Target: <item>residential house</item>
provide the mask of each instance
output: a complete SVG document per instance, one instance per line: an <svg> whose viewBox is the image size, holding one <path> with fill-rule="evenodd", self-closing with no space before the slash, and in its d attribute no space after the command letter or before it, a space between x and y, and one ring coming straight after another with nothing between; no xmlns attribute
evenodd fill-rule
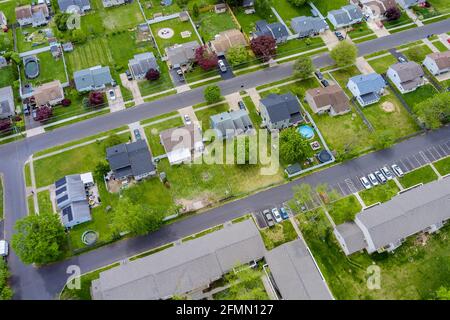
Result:
<svg viewBox="0 0 450 320"><path fill-rule="evenodd" d="M321 114L327 112L332 116L344 114L351 111L350 102L348 98L345 93L339 85L331 85L327 87L320 87L312 89L307 90L305 95L305 99L310 106L314 113Z"/></svg>
<svg viewBox="0 0 450 320"><path fill-rule="evenodd" d="M254 128L248 114L246 110L239 109L239 110L230 111L211 116L210 119L211 128L216 131L218 138L225 139L229 139L234 137L238 135L247 133Z"/></svg>
<svg viewBox="0 0 450 320"><path fill-rule="evenodd" d="M303 121L303 117L300 111L301 107L297 97L290 93L284 94L270 94L265 98L260 100L260 111L263 122L270 131L276 129L280 130L299 123Z"/></svg>
<svg viewBox="0 0 450 320"><path fill-rule="evenodd" d="M40 26L47 25L50 17L48 8L46 4L42 2L42 4L33 5L28 5L22 6L15 8L16 19L20 26L24 26L31 25L34 27L38 27Z"/></svg>
<svg viewBox="0 0 450 320"><path fill-rule="evenodd" d="M186 22L190 20L189 13L187 11L183 11L179 13L179 18L181 22Z"/></svg>
<svg viewBox="0 0 450 320"><path fill-rule="evenodd" d="M4 67L8 66L8 62L4 56L0 55L0 69Z"/></svg>
<svg viewBox="0 0 450 320"><path fill-rule="evenodd" d="M58 4L61 12L70 13L74 13L83 14L87 11L91 10L90 0L58 0Z"/></svg>
<svg viewBox="0 0 450 320"><path fill-rule="evenodd" d="M243 0L242 3L242 7L247 8L253 8L254 6L254 0Z"/></svg>
<svg viewBox="0 0 450 320"><path fill-rule="evenodd" d="M413 61L409 61L404 63L397 63L391 66L390 67L387 72L387 76L395 85L402 94L409 92L415 91L419 87L425 84L424 72L420 65Z"/></svg>
<svg viewBox="0 0 450 320"><path fill-rule="evenodd" d="M113 82L110 71L109 67L96 66L86 69L74 72L73 76L75 84L76 89L80 92L86 91L99 90L104 89L108 84L112 84Z"/></svg>
<svg viewBox="0 0 450 320"><path fill-rule="evenodd" d="M302 16L300 17L296 17L291 20L291 27L299 37L299 38L303 38L312 36L317 35L329 29L329 27L325 20L324 20L319 17Z"/></svg>
<svg viewBox="0 0 450 320"><path fill-rule="evenodd" d="M154 300L169 299L174 296L178 296L205 289L213 282L220 279L239 264L253 263L262 259L266 251L260 234L252 220L248 219L242 222L228 225L219 230L166 249L136 260L125 263L100 273L98 278L92 282L91 293L94 300Z"/></svg>
<svg viewBox="0 0 450 320"><path fill-rule="evenodd" d="M135 80L140 80L144 79L148 71L152 69L159 71L159 67L156 58L152 52L147 52L135 55L133 59L129 60L129 64L128 65L130 72Z"/></svg>
<svg viewBox="0 0 450 320"><path fill-rule="evenodd" d="M156 174L156 168L153 162L152 157L145 140L139 140L135 142L126 144L124 143L108 148L106 151L107 160L113 173L115 179L121 180L125 180L129 178L132 178L136 180L141 180L145 178Z"/></svg>
<svg viewBox="0 0 450 320"><path fill-rule="evenodd" d="M6 31L8 29L7 24L7 20L6 15L2 12L4 11L0 11L0 29L3 29L1 30Z"/></svg>
<svg viewBox="0 0 450 320"><path fill-rule="evenodd" d="M269 36L273 37L276 41L277 44L284 43L286 42L289 35L289 33L286 27L286 26L279 22L271 23L270 24L265 20L260 20L255 23L255 26L256 30L254 34L256 37L263 36Z"/></svg>
<svg viewBox="0 0 450 320"><path fill-rule="evenodd" d="M426 0L396 0L396 1L403 9L407 9L413 6L421 5L422 4L426 3Z"/></svg>
<svg viewBox="0 0 450 320"><path fill-rule="evenodd" d="M227 10L227 5L224 3L220 3L215 5L214 4L214 9L216 14L218 14L225 13Z"/></svg>
<svg viewBox="0 0 450 320"><path fill-rule="evenodd" d="M15 108L13 91L11 86L6 87L0 88L0 119L3 119L8 118L14 115L15 113Z"/></svg>
<svg viewBox="0 0 450 320"><path fill-rule="evenodd" d="M57 59L62 56L62 51L61 46L57 43L55 43L50 46L50 51L52 55L53 58Z"/></svg>
<svg viewBox="0 0 450 320"><path fill-rule="evenodd" d="M67 228L71 228L82 223L91 221L91 217L89 204L86 193L86 187L81 174L75 174L73 175L69 175L55 182L55 186L56 206L57 206L62 224Z"/></svg>
<svg viewBox="0 0 450 320"><path fill-rule="evenodd" d="M64 52L72 52L74 49L73 44L70 42L66 42L68 43L63 43L62 46Z"/></svg>
<svg viewBox="0 0 450 320"><path fill-rule="evenodd" d="M200 47L200 45L196 40L191 42L184 43L182 44L178 44L171 47L165 48L167 58L170 68L178 68L185 67L189 65L194 62L195 56L196 49Z"/></svg>
<svg viewBox="0 0 450 320"><path fill-rule="evenodd" d="M162 6L168 6L172 5L173 1L174 0L161 0L160 3Z"/></svg>
<svg viewBox="0 0 450 320"><path fill-rule="evenodd" d="M436 76L450 71L450 50L445 52L437 53L432 53L427 55L423 62L423 65L428 69L430 73Z"/></svg>
<svg viewBox="0 0 450 320"><path fill-rule="evenodd" d="M346 27L354 24L359 23L363 20L363 14L361 10L357 5L350 4L339 8L341 9L333 10L329 11L327 17L336 29Z"/></svg>
<svg viewBox="0 0 450 320"><path fill-rule="evenodd" d="M337 239L346 255L365 249L370 254L374 252L392 251L401 245L407 237L420 232L433 233L440 229L450 218L450 178L444 178L409 190L398 195L388 202L369 208L356 215L354 222L347 222L336 227L334 233Z"/></svg>
<svg viewBox="0 0 450 320"><path fill-rule="evenodd" d="M102 0L103 6L106 8L116 6L122 5L128 2L130 0Z"/></svg>
<svg viewBox="0 0 450 320"><path fill-rule="evenodd" d="M50 82L37 87L33 93L34 99L35 97L36 106L40 107L45 105L52 106L56 105L60 103L64 100L64 92L61 84L59 80L54 81Z"/></svg>
<svg viewBox="0 0 450 320"><path fill-rule="evenodd" d="M362 8L363 14L372 19L384 19L386 11L392 8L396 8L397 6L395 0L351 0L355 5L359 5Z"/></svg>
<svg viewBox="0 0 450 320"><path fill-rule="evenodd" d="M384 92L384 88L386 87L386 83L382 76L376 73L372 73L370 74L362 75L358 75L350 78L347 84L347 87L361 106L366 106L378 102Z"/></svg>
<svg viewBox="0 0 450 320"><path fill-rule="evenodd" d="M268 269L272 277L268 277L272 281L274 281L273 285L277 290L283 300L333 300L332 295L315 262L313 257L305 244L303 240L299 239L283 244L267 252L265 256L265 260L268 265Z"/></svg>
<svg viewBox="0 0 450 320"><path fill-rule="evenodd" d="M239 30L235 29L231 29L221 32L215 36L215 39L210 42L211 49L219 56L225 55L228 50L232 47L241 46L247 46L248 44L243 34Z"/></svg>
<svg viewBox="0 0 450 320"><path fill-rule="evenodd" d="M165 130L160 133L160 140L165 150L168 160L171 165L178 164L185 162L189 162L197 155L201 154L204 149L204 145L202 141L202 134L200 129L196 123L184 126Z"/></svg>

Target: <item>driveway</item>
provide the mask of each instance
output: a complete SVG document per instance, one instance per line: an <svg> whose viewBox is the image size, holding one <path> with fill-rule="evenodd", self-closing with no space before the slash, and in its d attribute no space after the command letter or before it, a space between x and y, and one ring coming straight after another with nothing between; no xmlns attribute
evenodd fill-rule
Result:
<svg viewBox="0 0 450 320"><path fill-rule="evenodd" d="M169 72L170 75L174 86L177 87L186 85L186 81L184 75L181 78L177 73L178 67L177 69L173 68L175 69L170 69Z"/></svg>
<svg viewBox="0 0 450 320"><path fill-rule="evenodd" d="M123 86L131 91L136 106L137 105L144 103L144 101L141 95L138 84L136 80L128 80L128 79L125 73L123 73L119 75Z"/></svg>
<svg viewBox="0 0 450 320"><path fill-rule="evenodd" d="M116 86L107 90L106 95L107 93L108 105L109 103L110 112L116 112L125 109L124 103L122 95L120 88L120 86ZM115 99L113 100L112 101L111 97L109 93L112 89L115 95Z"/></svg>
<svg viewBox="0 0 450 320"><path fill-rule="evenodd" d="M226 101L229 105L230 106L230 110L239 110L239 107L238 102L242 100L242 98L239 92L236 92L225 96Z"/></svg>
<svg viewBox="0 0 450 320"><path fill-rule="evenodd" d="M219 59L223 61L227 68L227 70L226 72L222 72L219 67L218 70L218 71L222 79L225 80L231 79L235 77L234 73L233 73L231 65L229 63L225 57L226 56L220 56Z"/></svg>
<svg viewBox="0 0 450 320"><path fill-rule="evenodd" d="M374 32L377 37L382 37L387 36L390 34L388 30L382 26L382 25L379 20L373 20L369 19L367 22L368 27Z"/></svg>
<svg viewBox="0 0 450 320"><path fill-rule="evenodd" d="M194 123L198 122L198 119L193 108L190 106L178 110L182 118L184 123L186 124L185 121L184 116L187 115L188 115L192 123Z"/></svg>
<svg viewBox="0 0 450 320"><path fill-rule="evenodd" d="M388 50L393 56L397 58L397 60L401 57L405 59L405 61L408 61L407 57L402 53L398 51L394 48Z"/></svg>
<svg viewBox="0 0 450 320"><path fill-rule="evenodd" d="M325 31L325 32L320 35L322 39L326 45L329 50L332 50L339 42L339 41L333 32L334 31L328 30Z"/></svg>
<svg viewBox="0 0 450 320"><path fill-rule="evenodd" d="M366 60L364 57L358 57L356 60L356 66L358 69L362 74L366 74L375 73L375 71L372 67Z"/></svg>

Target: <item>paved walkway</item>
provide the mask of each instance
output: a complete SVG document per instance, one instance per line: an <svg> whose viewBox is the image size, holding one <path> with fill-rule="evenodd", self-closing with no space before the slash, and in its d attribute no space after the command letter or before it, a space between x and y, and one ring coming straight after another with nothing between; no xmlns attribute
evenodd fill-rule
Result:
<svg viewBox="0 0 450 320"><path fill-rule="evenodd" d="M423 42L435 53L440 52L434 44L428 39L423 39Z"/></svg>
<svg viewBox="0 0 450 320"><path fill-rule="evenodd" d="M363 74L367 74L374 73L375 71L370 64L366 61L364 57L358 57L356 60L356 66L361 73Z"/></svg>
<svg viewBox="0 0 450 320"><path fill-rule="evenodd" d="M44 133L45 133L45 129L41 126L40 126L38 127L37 127L27 130L26 133L27 138Z"/></svg>
<svg viewBox="0 0 450 320"><path fill-rule="evenodd" d="M30 171L31 183L31 187L33 198L34 208L35 212L29 212L27 213L32 214L36 213L39 214L39 208L37 194L36 185L36 181L34 169L33 160L33 156L30 156L29 161Z"/></svg>
<svg viewBox="0 0 450 320"><path fill-rule="evenodd" d="M327 46L328 50L331 50L340 42L331 30L327 30L319 35L321 36L321 37L326 46Z"/></svg>
<svg viewBox="0 0 450 320"><path fill-rule="evenodd" d="M144 103L144 101L141 95L138 84L136 80L129 81L125 73L123 73L119 75L123 86L131 91L135 104L135 105L139 105L143 103Z"/></svg>
<svg viewBox="0 0 450 320"><path fill-rule="evenodd" d="M447 48L448 49L450 49L450 42L449 44L448 39L450 39L449 35L448 35L444 33L445 34L441 34L438 36L440 40Z"/></svg>
<svg viewBox="0 0 450 320"><path fill-rule="evenodd" d="M261 98L256 88L251 88L247 90L247 92L250 97L252 101L255 105L256 108L259 112L259 106Z"/></svg>
<svg viewBox="0 0 450 320"><path fill-rule="evenodd" d="M405 11L407 14L409 18L411 18L416 25L419 26L419 27L424 25L423 23L416 15L413 11L412 9L405 9Z"/></svg>
<svg viewBox="0 0 450 320"><path fill-rule="evenodd" d="M176 87L177 94L178 93L182 93L190 90L190 88L188 84L187 84L185 85L184 85Z"/></svg>
<svg viewBox="0 0 450 320"><path fill-rule="evenodd" d="M382 27L381 27L376 23L380 20L371 20L367 21L367 26L374 32L377 37L382 37L386 36L390 34L388 30L386 28Z"/></svg>

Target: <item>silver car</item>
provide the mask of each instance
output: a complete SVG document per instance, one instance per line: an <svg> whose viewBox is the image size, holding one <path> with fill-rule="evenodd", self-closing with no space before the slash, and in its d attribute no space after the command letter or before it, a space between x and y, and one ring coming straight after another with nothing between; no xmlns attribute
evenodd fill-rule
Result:
<svg viewBox="0 0 450 320"><path fill-rule="evenodd" d="M227 68L223 60L218 60L218 64L221 71L222 72L224 73L227 72Z"/></svg>
<svg viewBox="0 0 450 320"><path fill-rule="evenodd" d="M374 173L379 181L380 183L385 184L387 181L386 177L380 172L382 171L378 171L378 170L374 172Z"/></svg>
<svg viewBox="0 0 450 320"><path fill-rule="evenodd" d="M404 174L402 170L397 164L393 164L391 167L394 172L398 177L402 177Z"/></svg>
<svg viewBox="0 0 450 320"><path fill-rule="evenodd" d="M386 166L381 168L381 171L386 178L388 179L386 180L392 180L393 178L393 176L390 170L389 170Z"/></svg>
<svg viewBox="0 0 450 320"><path fill-rule="evenodd" d="M364 187L366 189L371 189L372 186L371 185L368 179L364 176L359 178L361 183Z"/></svg>
<svg viewBox="0 0 450 320"><path fill-rule="evenodd" d="M373 185L375 186L379 184L378 180L377 179L373 173L369 173L371 174L368 174L368 178L372 184Z"/></svg>

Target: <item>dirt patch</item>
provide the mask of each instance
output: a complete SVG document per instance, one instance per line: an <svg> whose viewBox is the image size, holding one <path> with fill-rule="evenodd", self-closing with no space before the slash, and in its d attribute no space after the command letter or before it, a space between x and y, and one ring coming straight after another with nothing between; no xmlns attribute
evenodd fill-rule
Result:
<svg viewBox="0 0 450 320"><path fill-rule="evenodd" d="M385 102L383 103L382 104L382 108L385 112L390 113L394 112L395 110L396 112L396 107L393 103L389 102Z"/></svg>
<svg viewBox="0 0 450 320"><path fill-rule="evenodd" d="M193 199L178 199L175 201L177 205L181 207L180 211L181 213L185 213L199 210L208 206L212 204L213 202L210 197L206 194L200 196Z"/></svg>
<svg viewBox="0 0 450 320"><path fill-rule="evenodd" d="M418 235L415 241L415 245L420 245L424 246L426 245L429 238L429 235L426 233L422 233Z"/></svg>

